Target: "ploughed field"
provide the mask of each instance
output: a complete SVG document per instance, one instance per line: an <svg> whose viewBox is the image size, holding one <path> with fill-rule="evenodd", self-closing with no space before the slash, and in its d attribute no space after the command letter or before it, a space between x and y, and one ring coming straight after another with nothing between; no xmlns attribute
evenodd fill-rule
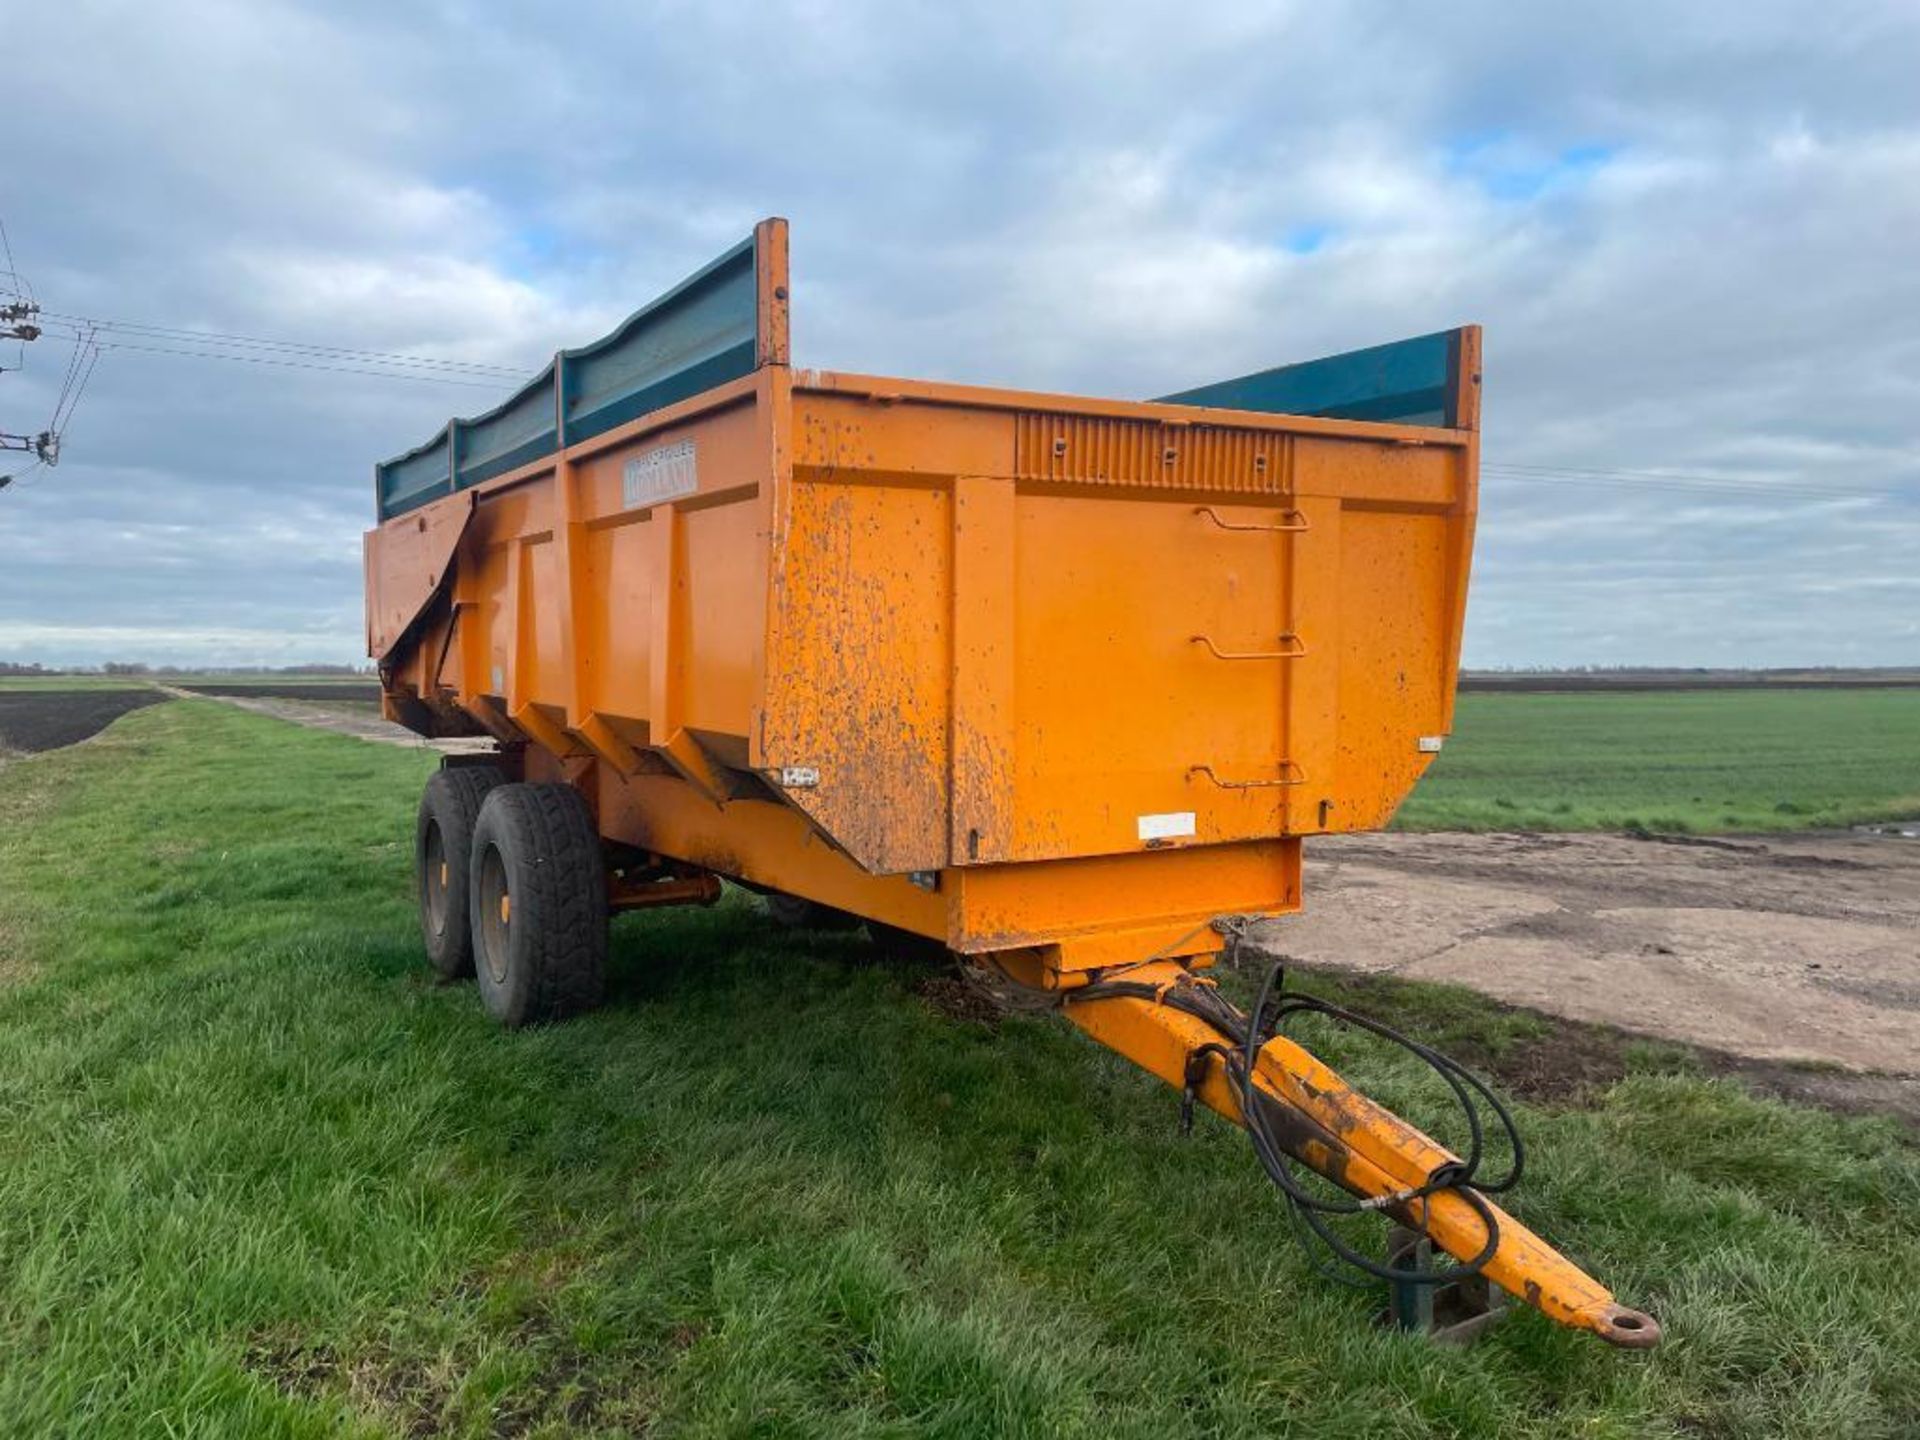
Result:
<svg viewBox="0 0 1920 1440"><path fill-rule="evenodd" d="M1293 983L1357 1003L1472 1061L1509 1085L1530 1150L1514 1210L1664 1322L1668 1344L1646 1355L1619 1353L1518 1310L1469 1351L1443 1350L1375 1327L1377 1297L1318 1277L1238 1132L1206 1115L1181 1138L1177 1096L1048 1017L968 1005L938 972L881 964L860 936L781 933L741 894L710 910L627 915L615 923L609 1005L575 1024L507 1034L490 1028L470 987L433 985L421 957L410 880L413 807L433 757L298 728L208 700L149 706L81 746L0 767L0 1410L11 1433L89 1435L721 1435L1897 1436L1920 1429L1920 1354L1906 1319L1920 1282L1920 1153L1892 1120L1838 1117L1756 1094L1680 1049L1575 1031L1452 988L1300 973ZM1405 1056L1331 1029L1301 1036L1376 1096L1456 1143L1444 1098Z"/></svg>
<svg viewBox="0 0 1920 1440"><path fill-rule="evenodd" d="M61 689L22 685L0 689L0 756L12 752L38 752L66 746L88 738L124 714L162 700L164 696L148 687L118 688L93 687Z"/></svg>
<svg viewBox="0 0 1920 1440"><path fill-rule="evenodd" d="M178 687L196 694L214 696L312 701L360 702L378 704L381 693L378 682L356 679L336 680L281 680L205 682L192 680L178 682Z"/></svg>

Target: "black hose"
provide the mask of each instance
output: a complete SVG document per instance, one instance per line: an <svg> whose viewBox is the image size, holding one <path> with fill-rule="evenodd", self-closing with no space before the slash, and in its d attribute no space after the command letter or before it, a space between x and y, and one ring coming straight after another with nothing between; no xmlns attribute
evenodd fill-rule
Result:
<svg viewBox="0 0 1920 1440"><path fill-rule="evenodd" d="M1244 1017L1209 985L1182 984L1166 987L1119 979L1093 982L1071 997L1076 1002L1109 998L1135 998L1160 1002L1199 1018L1221 1034L1225 1043L1203 1045L1190 1057L1189 1088L1198 1083L1194 1068L1218 1060L1241 1109L1242 1122L1262 1167L1284 1195L1304 1250L1313 1251L1309 1233L1335 1258L1370 1277L1392 1283L1439 1285L1465 1280L1480 1273L1499 1248L1499 1225L1485 1194L1508 1190L1520 1180L1524 1165L1524 1146L1510 1111L1486 1083L1453 1058L1374 1019L1317 997L1284 991L1284 963L1272 965L1251 1014ZM1326 1220L1329 1215L1360 1213L1380 1208L1378 1202L1317 1196L1305 1188L1273 1120L1279 1102L1254 1085L1259 1051L1295 1015L1316 1013L1366 1031L1414 1054L1448 1083L1465 1117L1470 1137L1466 1156L1439 1167L1420 1185L1395 1196L1396 1204L1407 1205L1443 1191L1453 1191L1479 1215L1488 1233L1484 1246L1472 1259L1444 1269L1404 1269L1381 1263L1346 1243ZM1484 1153L1485 1129L1476 1096L1488 1104L1510 1144L1513 1159L1505 1174L1485 1182L1477 1177ZM1316 1268L1335 1279L1345 1278L1316 1260Z"/></svg>

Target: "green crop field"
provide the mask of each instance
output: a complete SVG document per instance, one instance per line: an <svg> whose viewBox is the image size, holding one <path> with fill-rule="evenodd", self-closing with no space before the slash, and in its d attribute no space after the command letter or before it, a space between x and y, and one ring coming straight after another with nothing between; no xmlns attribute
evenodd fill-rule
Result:
<svg viewBox="0 0 1920 1440"><path fill-rule="evenodd" d="M1806 690L1579 694L1466 694L1459 697L1454 732L1445 750L1395 819L1396 827L1419 829L1642 829L1673 832L1780 831L1920 817L1920 689Z"/></svg>
<svg viewBox="0 0 1920 1440"><path fill-rule="evenodd" d="M149 682L139 678L98 675L0 675L0 693L16 692L45 693L84 690L121 690L146 688Z"/></svg>
<svg viewBox="0 0 1920 1440"><path fill-rule="evenodd" d="M1620 1353L1519 1311L1471 1350L1442 1350L1372 1325L1377 1297L1317 1278L1240 1135L1208 1116L1182 1140L1174 1095L1045 1015L978 1024L936 1007L926 972L875 963L858 937L779 934L739 895L712 910L627 916L616 924L609 1006L575 1024L510 1034L491 1029L469 987L435 987L420 960L408 871L413 804L430 761L200 701L127 714L89 744L0 763L0 1431L25 1436L739 1435L794 1436L1897 1436L1920 1431L1920 1355L1910 1319L1920 1283L1920 1155L1891 1120L1845 1119L1760 1098L1671 1052L1627 1045L1612 1082L1518 1107L1531 1152L1516 1211L1667 1326L1662 1350ZM1560 1041L1545 1021L1492 1011L1463 992L1372 982L1367 1003L1487 1062ZM1444 1125L1439 1101L1404 1064L1352 1035L1314 1036L1333 1063L1420 1122Z"/></svg>

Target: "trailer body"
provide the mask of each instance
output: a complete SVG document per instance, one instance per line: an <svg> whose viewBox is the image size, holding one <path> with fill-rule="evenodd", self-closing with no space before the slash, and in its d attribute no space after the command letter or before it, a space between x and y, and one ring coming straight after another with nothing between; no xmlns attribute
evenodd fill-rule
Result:
<svg viewBox="0 0 1920 1440"><path fill-rule="evenodd" d="M941 939L963 954L1038 949L1063 970L1218 949L1210 916L1298 908L1301 836L1384 824L1449 729L1475 507L1477 332L1431 337L1314 381L1330 408L1401 409L1424 423L1228 410L1205 391L1156 403L1117 402L789 368L784 227L775 224L597 346L564 355L515 400L379 470L383 523L367 537L370 650L381 662L388 715L427 734L487 732L526 749L531 773L581 779L609 838ZM1239 381L1216 398L1240 404L1263 398Z"/></svg>
<svg viewBox="0 0 1920 1440"><path fill-rule="evenodd" d="M472 974L504 1024L559 1016L597 1000L609 909L713 900L723 876L776 898L956 952L1005 980L1052 996L1081 1029L1249 1129L1267 1172L1288 1189L1288 1155L1558 1321L1641 1347L1660 1333L1475 1189L1478 1141L1465 1162L1361 1096L1298 1046L1220 1000L1202 973L1249 917L1297 910L1305 837L1382 826L1440 749L1450 727L1477 498L1480 335L1473 326L1250 375L1140 403L792 368L785 222L770 222L597 344L565 353L506 403L375 469L379 524L365 540L369 652L379 660L386 715L427 736L491 735L499 746L486 771L442 771L423 800L417 852L427 953L444 975Z"/></svg>

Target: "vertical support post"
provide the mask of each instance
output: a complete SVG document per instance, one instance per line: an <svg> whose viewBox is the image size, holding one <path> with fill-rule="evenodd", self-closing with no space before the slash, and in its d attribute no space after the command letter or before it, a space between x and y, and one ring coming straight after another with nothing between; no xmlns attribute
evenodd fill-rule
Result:
<svg viewBox="0 0 1920 1440"><path fill-rule="evenodd" d="M756 271L756 366L790 365L789 283L788 264L788 225L783 218L771 218L757 223L753 234Z"/></svg>
<svg viewBox="0 0 1920 1440"><path fill-rule="evenodd" d="M1452 368L1449 376L1450 394L1449 410L1454 428L1475 432L1480 429L1481 377L1482 369L1482 328L1477 325L1468 325L1456 330L1452 356Z"/></svg>
<svg viewBox="0 0 1920 1440"><path fill-rule="evenodd" d="M650 575L648 747L715 804L725 805L729 792L729 784L699 742L682 724L683 688L682 668L687 597L686 593L684 521L676 505L665 503L655 505L649 520L646 553Z"/></svg>
<svg viewBox="0 0 1920 1440"><path fill-rule="evenodd" d="M1342 644L1341 626L1342 502L1338 496L1303 493L1314 483L1295 461L1292 474L1293 505L1308 519L1310 544L1295 544L1289 559L1294 572L1290 580L1295 632L1312 638L1309 655L1289 666L1288 716L1290 757L1308 778L1297 794L1288 791L1287 833L1308 834L1341 827L1344 818L1333 810L1332 795L1338 790L1341 761L1337 742ZM1290 438L1290 444L1297 453L1301 442Z"/></svg>
<svg viewBox="0 0 1920 1440"><path fill-rule="evenodd" d="M574 468L563 450L557 455L552 481L554 489L552 542L558 593L554 596L562 674L564 682L564 706L567 726L578 729L588 713L585 667L588 649L581 641L583 607L584 559L580 542L584 528L577 517L578 507Z"/></svg>
<svg viewBox="0 0 1920 1440"><path fill-rule="evenodd" d="M1457 330L1450 383L1454 426L1466 434L1467 445L1455 455L1455 486L1448 623L1451 643L1441 649L1443 730L1452 731L1456 687L1446 682L1457 673L1467 600L1467 586L1476 526L1481 415L1482 329L1474 324Z"/></svg>
<svg viewBox="0 0 1920 1440"><path fill-rule="evenodd" d="M1014 644L1016 487L1009 477L956 476L953 485L951 735L950 858L959 865L1006 858L1013 843L1014 725Z"/></svg>
<svg viewBox="0 0 1920 1440"><path fill-rule="evenodd" d="M491 682L486 670L489 635L481 604L481 571L484 565L484 548L470 533L461 543L466 553L455 561L455 580L451 595L457 615L464 610L464 621L457 626L455 639L459 649L459 667L455 683L456 697L461 707L471 709L477 697L491 690Z"/></svg>
<svg viewBox="0 0 1920 1440"><path fill-rule="evenodd" d="M508 624L508 640L503 689L504 709L510 717L523 707L526 678L523 674L528 627L525 598L526 541L521 537L516 537L509 542L507 553L507 582L504 602Z"/></svg>
<svg viewBox="0 0 1920 1440"><path fill-rule="evenodd" d="M381 608L380 579L375 557L375 549L380 531L376 529L363 534L363 573L365 653L370 657L378 658L380 653L375 644L375 618ZM376 501L378 505L380 482L380 469L376 466Z"/></svg>
<svg viewBox="0 0 1920 1440"><path fill-rule="evenodd" d="M646 528L646 562L650 583L650 612L648 618L648 701L647 716L649 744L662 747L679 728L677 595L678 587L678 514L673 504L656 504L644 524Z"/></svg>
<svg viewBox="0 0 1920 1440"><path fill-rule="evenodd" d="M1279 602L1278 635L1302 635L1298 610L1298 578L1302 533L1283 527L1276 529ZM1280 664L1278 670L1281 729L1278 758L1283 775L1290 764L1298 765L1294 750L1300 730L1296 714L1296 699L1299 687L1296 664ZM1279 502L1283 512L1296 508L1295 460L1297 448L1293 435L1278 436L1281 451L1278 468L1282 481ZM1286 785L1278 790L1281 806L1280 833L1296 834L1296 787Z"/></svg>
<svg viewBox="0 0 1920 1440"><path fill-rule="evenodd" d="M752 689L754 713L750 728L749 768L761 769L769 764L766 743L769 703L769 677L782 662L778 658L786 619L783 601L786 580L787 542L795 501L792 456L793 408L791 371L785 366L765 367L757 378L756 413L765 430L764 439L768 461L769 482L761 486L756 502L766 543L764 643L753 647Z"/></svg>
<svg viewBox="0 0 1920 1440"><path fill-rule="evenodd" d="M574 468L566 446L566 359L563 352L556 354L554 391L556 448L552 478L553 494L552 539L557 585L556 606L566 725L579 730L588 717L590 684L584 672L591 648L582 643L581 630L587 601L584 547L581 543L584 533Z"/></svg>

